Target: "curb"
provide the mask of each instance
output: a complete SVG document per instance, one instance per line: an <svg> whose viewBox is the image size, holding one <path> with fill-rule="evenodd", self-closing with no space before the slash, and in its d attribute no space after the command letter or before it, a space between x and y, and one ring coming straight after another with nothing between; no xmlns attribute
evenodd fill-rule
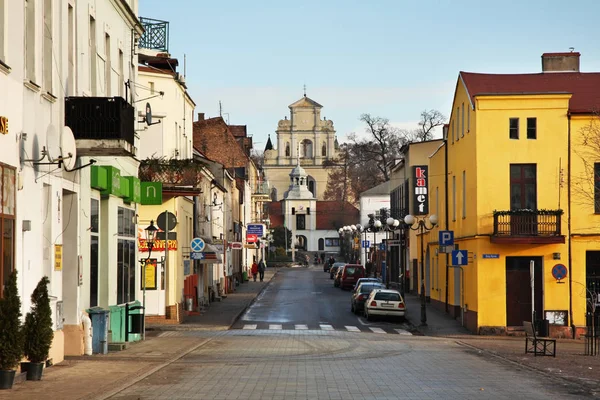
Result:
<svg viewBox="0 0 600 400"><path fill-rule="evenodd" d="M256 301L259 296L270 286L271 282L279 272L279 268L277 268L277 269L273 275L269 280L250 302L239 312L234 316L228 328L226 329L232 329L232 327L238 320Z"/></svg>

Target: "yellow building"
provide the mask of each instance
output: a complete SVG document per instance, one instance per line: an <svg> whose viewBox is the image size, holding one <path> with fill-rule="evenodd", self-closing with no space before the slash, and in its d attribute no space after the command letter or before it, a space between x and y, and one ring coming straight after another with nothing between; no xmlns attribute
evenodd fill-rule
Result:
<svg viewBox="0 0 600 400"><path fill-rule="evenodd" d="M578 336L585 330L586 288L597 291L600 280L600 206L595 200L600 198L600 188L596 183L600 178L600 146L600 129L594 111L600 107L600 73L579 73L579 53L549 53L542 56L543 73L499 75L461 72L458 77L450 120L445 129L446 143L430 158L429 175L430 212L439 215L439 225L433 230L426 252L426 278L432 305L443 308L463 321L464 326L476 333L499 333L522 329L523 321L531 321L535 311L535 319L548 319L552 336ZM455 249L466 251L467 266L457 267L461 256L444 253L445 248L438 241L440 230L453 231ZM596 137L584 139L590 127L595 129ZM598 306L598 293L587 298Z"/></svg>

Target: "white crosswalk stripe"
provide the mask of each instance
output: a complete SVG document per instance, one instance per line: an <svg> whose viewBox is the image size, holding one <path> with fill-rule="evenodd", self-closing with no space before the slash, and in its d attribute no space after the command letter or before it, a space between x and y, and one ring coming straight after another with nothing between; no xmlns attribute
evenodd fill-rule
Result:
<svg viewBox="0 0 600 400"><path fill-rule="evenodd" d="M295 324L295 329L298 330L308 330L308 326L304 324L297 324L296 326Z"/></svg>
<svg viewBox="0 0 600 400"><path fill-rule="evenodd" d="M334 330L334 329L332 325L322 324L321 323L320 328L323 330Z"/></svg>
<svg viewBox="0 0 600 400"><path fill-rule="evenodd" d="M385 329L377 327L367 326L339 326L335 327L330 324L319 324L318 327L310 327L306 324L299 324L291 325L277 324L258 323L254 324L244 324L241 329L246 330L263 330L267 329L272 330L309 330L313 329L332 332L335 331L359 332L364 332L362 333L371 332L381 334L397 334L401 335L412 336L410 332L404 329L394 329L391 327Z"/></svg>
<svg viewBox="0 0 600 400"><path fill-rule="evenodd" d="M358 327L354 326L345 326L346 329L351 332L360 332L360 329Z"/></svg>
<svg viewBox="0 0 600 400"><path fill-rule="evenodd" d="M394 329L398 334L403 335L408 335L412 336L413 335L409 332L403 329Z"/></svg>
<svg viewBox="0 0 600 400"><path fill-rule="evenodd" d="M375 333L381 333L385 334L386 333L383 329L375 327L370 327L369 329Z"/></svg>
<svg viewBox="0 0 600 400"><path fill-rule="evenodd" d="M282 325L280 324L270 324L269 326L269 330L282 330Z"/></svg>
<svg viewBox="0 0 600 400"><path fill-rule="evenodd" d="M256 330L257 328L257 324L245 324L243 328L243 329L248 330Z"/></svg>

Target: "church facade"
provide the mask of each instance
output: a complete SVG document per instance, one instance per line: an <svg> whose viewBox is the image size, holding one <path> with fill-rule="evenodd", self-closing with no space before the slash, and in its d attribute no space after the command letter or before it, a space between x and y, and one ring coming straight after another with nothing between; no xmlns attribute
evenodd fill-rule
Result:
<svg viewBox="0 0 600 400"><path fill-rule="evenodd" d="M307 188L317 200L322 200L326 188L329 171L322 166L326 160L331 160L337 157L338 148L333 121L321 117L321 110L323 106L304 95L301 99L289 105L290 117L279 121L276 133L276 149L269 136L265 149L263 169L266 177L271 187L271 197L273 201L281 201L289 187L289 172L298 162L307 173Z"/></svg>

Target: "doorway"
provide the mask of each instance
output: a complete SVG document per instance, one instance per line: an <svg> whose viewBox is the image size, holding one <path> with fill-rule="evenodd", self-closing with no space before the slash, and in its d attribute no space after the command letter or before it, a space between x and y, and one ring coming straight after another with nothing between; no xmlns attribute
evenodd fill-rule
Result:
<svg viewBox="0 0 600 400"><path fill-rule="evenodd" d="M524 321L534 322L532 316L532 294L530 272L530 268L532 261L534 268L534 291L533 302L536 318L540 320L543 316L542 258L543 257L506 257L506 315L507 317L506 326L522 326Z"/></svg>
<svg viewBox="0 0 600 400"><path fill-rule="evenodd" d="M318 250L320 251L324 251L324 240L323 238L319 238L318 243Z"/></svg>

